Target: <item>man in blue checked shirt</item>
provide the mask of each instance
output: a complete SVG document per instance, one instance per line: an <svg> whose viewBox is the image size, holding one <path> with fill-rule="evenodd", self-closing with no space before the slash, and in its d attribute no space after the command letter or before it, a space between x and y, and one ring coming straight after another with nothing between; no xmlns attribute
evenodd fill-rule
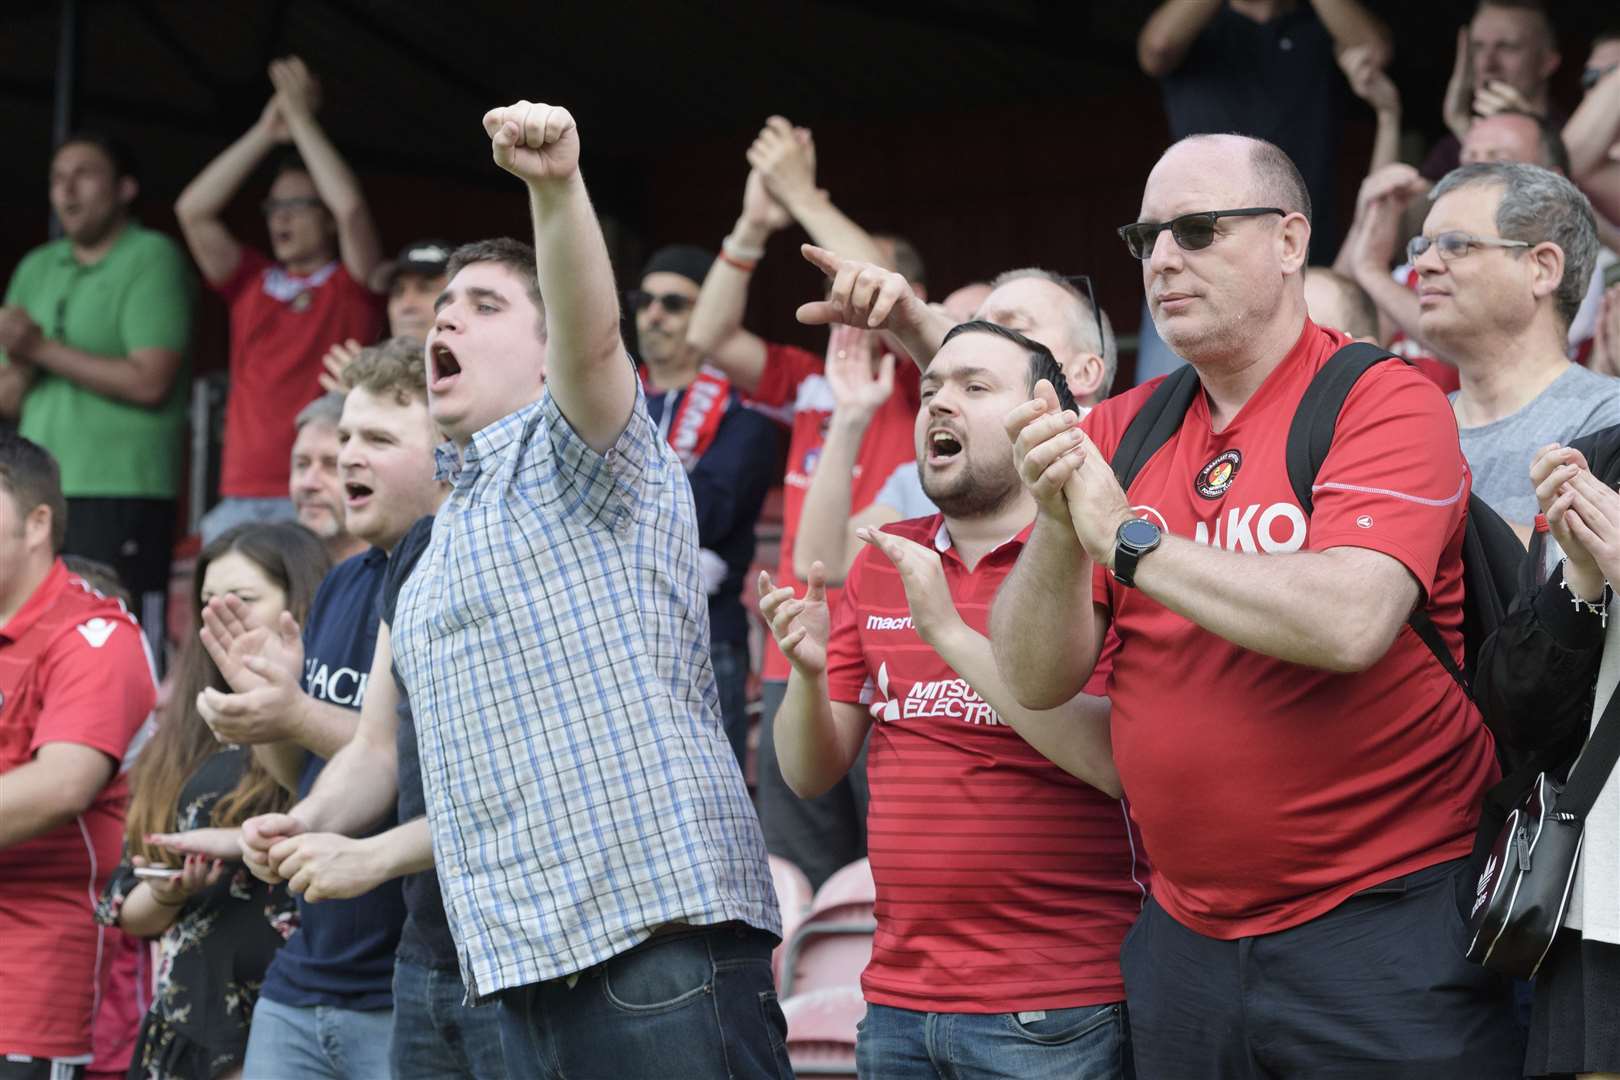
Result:
<svg viewBox="0 0 1620 1080"><path fill-rule="evenodd" d="M503 1051L512 1076L604 1075L646 1078L791 1075L769 961L781 927L759 826L720 723L693 499L681 461L653 424L620 335L616 290L603 239L578 168L580 140L571 114L559 107L521 101L484 116L496 163L526 182L534 222L537 275L528 276L494 254L477 261L453 260L428 341L430 412L451 441L440 448L440 472L453 483L420 563L399 597L392 633L395 660L415 709L422 778L443 896L470 1000L499 1002ZM539 296L543 295L548 342L542 344Z"/></svg>

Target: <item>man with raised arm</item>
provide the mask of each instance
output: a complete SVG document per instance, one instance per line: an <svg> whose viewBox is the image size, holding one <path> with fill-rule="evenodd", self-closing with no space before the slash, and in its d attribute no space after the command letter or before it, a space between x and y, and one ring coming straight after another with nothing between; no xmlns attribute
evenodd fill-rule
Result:
<svg viewBox="0 0 1620 1080"><path fill-rule="evenodd" d="M719 719L694 507L681 459L654 426L619 331L617 293L603 239L579 169L580 137L571 114L558 106L520 101L484 115L495 162L525 183L533 218L538 282L546 304L548 340L543 359L534 347L533 307L516 299L530 285L492 261L463 266L440 297L428 346L430 411L450 440L439 449L441 473L452 485L416 570L399 595L390 643L413 708L436 865L469 999L499 1002L506 1069L517 1077L554 1072L652 1078L720 1075L791 1076L769 962L781 924L756 817Z"/></svg>
<svg viewBox="0 0 1620 1080"><path fill-rule="evenodd" d="M1421 608L1455 658L1461 653L1462 549L1469 476L1445 396L1419 373L1394 359L1368 370L1346 399L1307 514L1294 494L1285 461L1286 434L1307 384L1347 339L1307 319L1303 283L1311 204L1293 163L1273 144L1238 136L1194 136L1171 146L1148 176L1139 221L1123 228L1161 337L1191 363L1199 388L1177 429L1122 491L1108 462L1155 383L1106 401L1081 420L1045 394L1008 414L1019 470L1040 507L1031 536L993 606L989 628L999 672L1025 707L1061 704L1085 684L1112 629L1112 743L1117 769L1156 871L1153 895L1121 953L1139 1075L1153 1077L1285 1075L1518 1077L1521 1048L1505 980L1465 959L1460 901L1474 883L1463 879L1483 792L1498 776L1492 739L1467 695L1406 620Z"/></svg>
<svg viewBox="0 0 1620 1080"><path fill-rule="evenodd" d="M214 160L184 190L174 206L184 237L207 283L222 294L231 311L230 375L220 485L222 500L202 522L203 541L246 521L290 518L294 512L286 497L295 415L321 393L322 357L335 342L375 340L382 326L380 301L365 284L380 259L379 239L358 182L315 118L320 86L297 57L274 61L268 70L275 92L258 122ZM297 153L280 161L264 207L273 259L237 240L221 220L228 204L259 164L284 142L290 142Z"/></svg>

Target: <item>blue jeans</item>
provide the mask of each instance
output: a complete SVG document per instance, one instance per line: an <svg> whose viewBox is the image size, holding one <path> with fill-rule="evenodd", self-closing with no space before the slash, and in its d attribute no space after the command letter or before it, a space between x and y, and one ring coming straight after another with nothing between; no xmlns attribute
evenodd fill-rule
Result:
<svg viewBox="0 0 1620 1080"><path fill-rule="evenodd" d="M993 1080L1130 1080L1134 1075L1124 1002L1017 1013L925 1013L870 1003L857 1031L857 1069L863 1080Z"/></svg>
<svg viewBox="0 0 1620 1080"><path fill-rule="evenodd" d="M786 1021L779 1006L770 964L774 935L730 924L657 937L580 974L572 987L566 978L507 990L499 994L502 1042L508 1074L526 1080L591 1078L621 1080L707 1080L711 1078L790 1079L794 1076L786 1051Z"/></svg>
<svg viewBox="0 0 1620 1080"><path fill-rule="evenodd" d="M431 968L396 959L393 987L395 1021L389 1054L394 1080L415 1080L419 1078L468 1078L472 1080L503 1080L507 1076L500 1041L500 1014L497 1006L472 1007L464 1004L465 987L457 971Z"/></svg>
<svg viewBox="0 0 1620 1080"><path fill-rule="evenodd" d="M296 512L289 497L225 498L206 513L198 524L202 543L206 545L230 529L239 525L296 521Z"/></svg>
<svg viewBox="0 0 1620 1080"><path fill-rule="evenodd" d="M741 768L746 769L748 722L746 695L746 687L749 670L749 658L746 643L714 642L711 646L711 658L719 696L723 724L726 736Z"/></svg>
<svg viewBox="0 0 1620 1080"><path fill-rule="evenodd" d="M261 996L254 1006L242 1080L386 1080L390 1075L388 1055L393 1023L393 1010L358 1011L331 1006L287 1006Z"/></svg>

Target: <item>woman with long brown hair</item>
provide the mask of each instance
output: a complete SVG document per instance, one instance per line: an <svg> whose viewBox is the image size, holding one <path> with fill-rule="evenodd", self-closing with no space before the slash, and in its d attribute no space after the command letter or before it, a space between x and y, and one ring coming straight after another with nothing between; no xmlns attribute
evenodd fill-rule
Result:
<svg viewBox="0 0 1620 1080"><path fill-rule="evenodd" d="M216 538L197 558L193 590L197 622L183 653L161 724L132 767L125 860L107 886L97 910L98 920L136 936L161 938L158 989L142 1027L129 1072L130 1080L206 1080L239 1075L253 1008L267 963L293 928L294 907L283 886L268 886L231 858L236 827L248 817L285 808L290 797L247 747L221 745L195 708L204 687L228 688L199 637L202 609L214 596L237 595L263 626L272 626L284 610L303 620L329 563L323 544L300 525L243 525ZM187 854L181 862L153 839L184 830L193 844L212 835L214 855Z"/></svg>

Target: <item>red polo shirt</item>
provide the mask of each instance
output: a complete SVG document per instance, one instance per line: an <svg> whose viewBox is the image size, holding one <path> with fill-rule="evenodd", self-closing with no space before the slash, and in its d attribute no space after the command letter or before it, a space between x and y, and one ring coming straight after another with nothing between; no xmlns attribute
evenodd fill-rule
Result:
<svg viewBox="0 0 1620 1080"><path fill-rule="evenodd" d="M339 259L306 276L293 275L256 250L244 246L236 271L218 288L230 307L230 391L227 399L220 482L223 497L287 497L294 419L302 407L321 395L322 358L333 344L352 338L365 343L376 341L383 329L382 299L351 277Z"/></svg>
<svg viewBox="0 0 1620 1080"><path fill-rule="evenodd" d="M127 784L121 775L112 779L86 811L70 823L0 852L0 1053L22 1053L37 1057L71 1057L91 1052L91 1019L100 978L102 928L93 921L93 905L121 857ZM117 763L155 704L155 690L139 626L120 603L95 592L58 560L42 584L0 632L0 774L28 763L42 745L59 741L93 747Z"/></svg>
<svg viewBox="0 0 1620 1080"><path fill-rule="evenodd" d="M806 495L824 444L835 402L824 374L824 359L794 346L768 344L765 371L750 399L768 407L792 407L792 426L786 468L780 562L774 584L802 591L806 586L793 572L793 549ZM864 436L853 472L850 509L852 516L870 505L898 464L915 461L914 426L920 400L920 372L912 361L901 358L896 365L895 390L874 416ZM792 669L771 636L767 635L763 674L764 679L786 681ZM839 588L827 589L829 607L836 607Z"/></svg>
<svg viewBox="0 0 1620 1080"><path fill-rule="evenodd" d="M1471 702L1408 625L1403 625L1387 654L1364 673L1339 674L1273 659L1233 644L1098 572L1094 600L1108 610L1119 642L1108 687L1116 764L1155 867L1155 897L1177 921L1206 936L1228 939L1283 930L1318 916L1367 886L1470 852L1482 791L1498 777L1492 739ZM1449 405L1438 387L1404 364L1379 365L1359 380L1343 405L1334 441L1313 488L1314 512L1308 521L1291 492L1284 460L1290 421L1312 376L1346 338L1307 322L1293 350L1221 432L1213 432L1206 396L1197 396L1177 434L1147 462L1128 493L1134 507L1172 534L1281 563L1288 552L1354 547L1381 552L1401 563L1420 584L1426 611L1460 660L1463 531L1470 479ZM1082 423L1105 455L1111 455L1157 381L1100 404ZM1324 602L1319 617L1330 625L1336 614Z"/></svg>
<svg viewBox="0 0 1620 1080"><path fill-rule="evenodd" d="M861 981L867 1001L920 1011L994 1013L1102 1004L1125 997L1118 961L1120 946L1148 894L1149 871L1125 805L1071 776L1040 755L917 635L898 573L881 553L867 548L857 556L832 619L828 655L831 700L867 705L875 719L868 746L868 849L877 890L875 950ZM888 525L885 530L939 550L950 594L967 625L987 634L989 606L1027 539L1028 528L968 568L952 548L940 515Z"/></svg>

